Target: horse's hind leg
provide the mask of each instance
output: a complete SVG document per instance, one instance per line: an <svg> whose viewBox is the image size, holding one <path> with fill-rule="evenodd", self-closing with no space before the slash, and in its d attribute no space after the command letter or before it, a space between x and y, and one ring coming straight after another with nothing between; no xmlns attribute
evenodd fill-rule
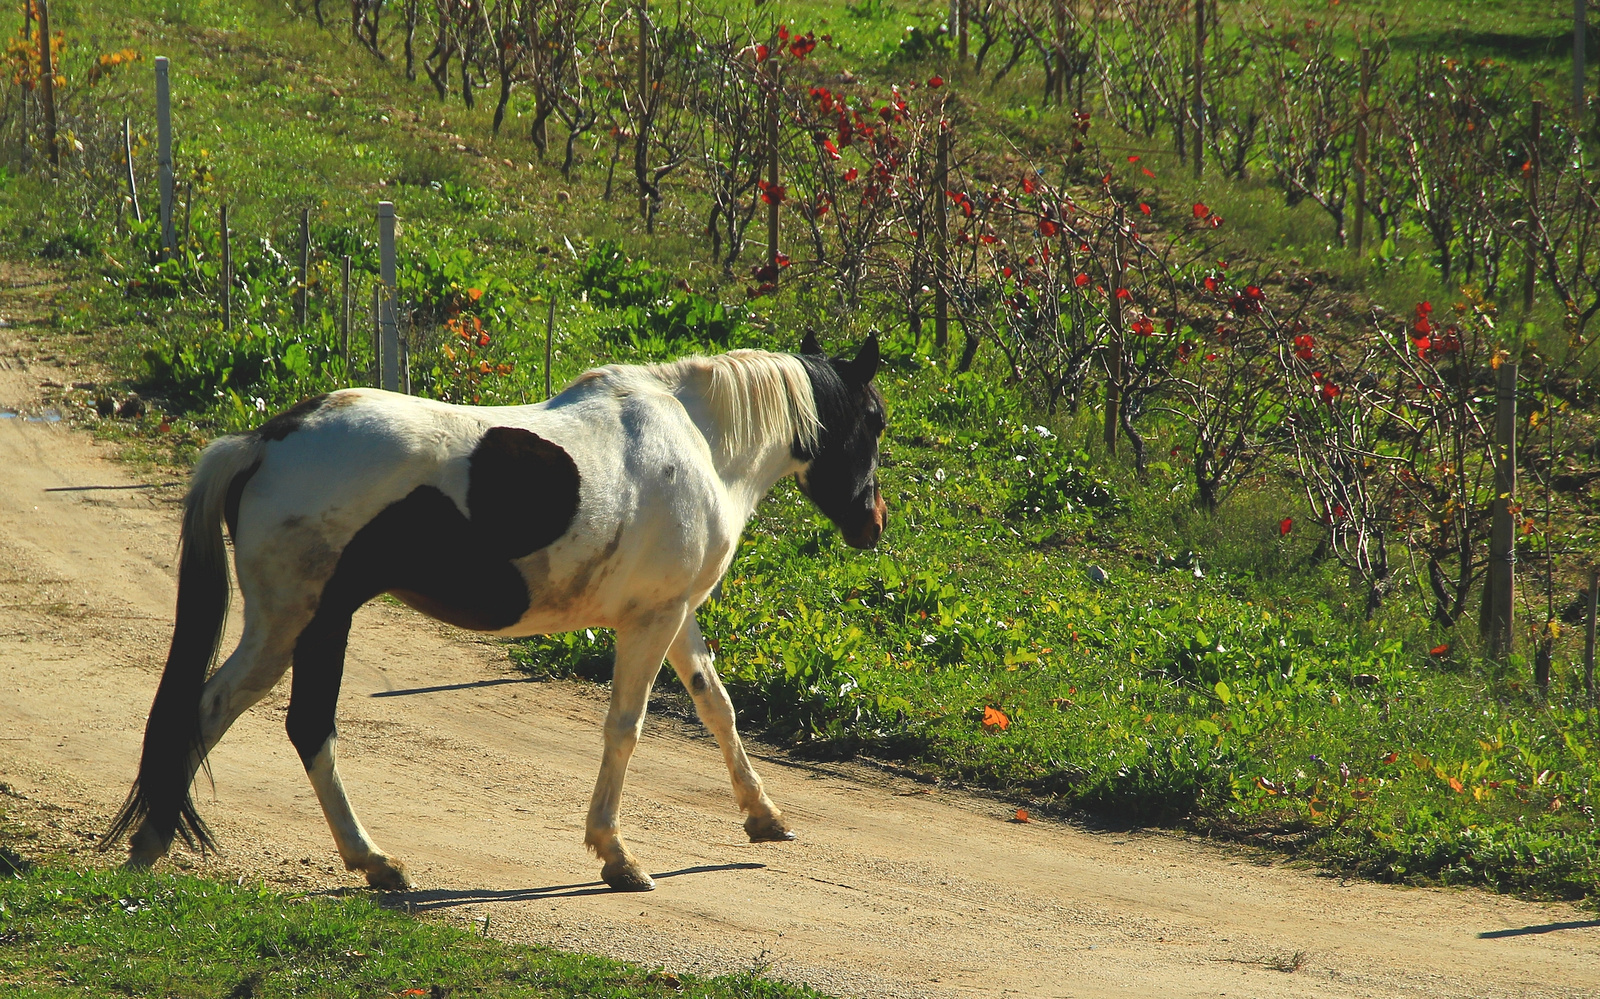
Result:
<svg viewBox="0 0 1600 999"><path fill-rule="evenodd" d="M335 715L352 613L322 608L301 634L294 649L294 666L287 726L289 737L300 756L328 822L339 853L348 870L364 872L371 887L396 890L413 887L403 864L377 847L351 807L337 769Z"/></svg>
<svg viewBox="0 0 1600 999"><path fill-rule="evenodd" d="M235 721L270 691L289 666L291 648L251 613L247 607L244 631L239 643L223 664L205 683L200 698L201 727L199 751L191 755L187 780L191 781L205 758ZM171 844L171 836L162 837L147 820L130 838L128 864L134 867L146 867L165 855Z"/></svg>
<svg viewBox="0 0 1600 999"><path fill-rule="evenodd" d="M604 746L601 769L587 817L585 842L604 862L602 878L615 889L626 891L645 891L654 888L654 882L627 850L618 831L618 813L623 783L631 755L640 736L650 690L668 646L679 629L686 609L680 605L639 623L618 628L610 707L604 725Z"/></svg>
<svg viewBox="0 0 1600 999"><path fill-rule="evenodd" d="M736 729L734 709L717 673L693 614L687 618L669 651L668 656L683 685L692 694L700 719L715 735L728 767L739 807L748 814L744 826L752 842L785 841L796 838L783 821L782 814L765 793L761 780L752 768Z"/></svg>

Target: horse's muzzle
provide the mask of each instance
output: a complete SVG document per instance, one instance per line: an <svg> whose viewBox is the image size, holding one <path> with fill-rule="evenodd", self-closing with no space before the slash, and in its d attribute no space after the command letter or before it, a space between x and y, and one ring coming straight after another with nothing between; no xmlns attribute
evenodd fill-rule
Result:
<svg viewBox="0 0 1600 999"><path fill-rule="evenodd" d="M875 503L870 517L858 528L852 531L842 532L847 544L859 549L869 549L875 546L886 528L887 520L887 507L880 491L875 490Z"/></svg>

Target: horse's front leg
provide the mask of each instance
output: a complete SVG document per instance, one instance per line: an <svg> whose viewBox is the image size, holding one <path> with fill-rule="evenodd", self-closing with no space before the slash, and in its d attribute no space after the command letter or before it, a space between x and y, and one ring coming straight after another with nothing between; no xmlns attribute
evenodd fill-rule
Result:
<svg viewBox="0 0 1600 999"><path fill-rule="evenodd" d="M654 886L653 880L629 853L618 832L618 808L627 767L642 730L649 694L667 648L681 627L687 607L679 605L617 629L615 662L609 711L604 724L604 746L601 769L587 817L585 842L604 862L602 878L615 889L625 891L650 891Z"/></svg>
<svg viewBox="0 0 1600 999"><path fill-rule="evenodd" d="M690 691L702 722L713 732L724 755L740 809L748 813L744 826L752 842L791 841L796 837L787 827L779 810L765 793L761 780L752 768L737 731L733 706L715 668L711 654L691 612L686 618L667 655L685 688Z"/></svg>

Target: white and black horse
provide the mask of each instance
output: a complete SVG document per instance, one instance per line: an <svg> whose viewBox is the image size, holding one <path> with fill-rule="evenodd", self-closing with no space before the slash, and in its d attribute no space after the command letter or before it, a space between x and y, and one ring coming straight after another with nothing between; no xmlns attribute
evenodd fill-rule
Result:
<svg viewBox="0 0 1600 999"><path fill-rule="evenodd" d="M654 882L625 847L616 823L624 776L663 657L669 659L722 749L751 841L794 838L745 756L732 709L693 614L730 566L742 530L767 490L789 474L854 547L871 548L884 530L886 509L877 486L878 443L887 415L875 384L879 345L870 338L853 360L826 358L809 335L799 355L746 350L652 366L615 365L589 371L547 403L517 407L462 407L369 389L344 390L306 401L248 433L217 439L200 458L185 502L175 629L166 666L149 715L137 780L104 841L107 846L131 829L129 865L148 866L167 852L175 835L201 850L215 845L189 794L195 772L229 726L293 668L287 734L303 761L345 864L382 889L410 886L403 864L377 847L351 808L336 767L335 711L352 614L382 592L457 627L520 637L596 626L616 629L616 657L600 772L587 817L585 842L603 860L602 878L619 890L649 890ZM222 524L227 523L246 616L239 645L210 677L231 593Z"/></svg>

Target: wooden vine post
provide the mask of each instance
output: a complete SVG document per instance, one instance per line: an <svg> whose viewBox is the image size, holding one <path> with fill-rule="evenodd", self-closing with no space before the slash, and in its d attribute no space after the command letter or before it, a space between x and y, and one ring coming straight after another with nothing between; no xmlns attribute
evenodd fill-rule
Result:
<svg viewBox="0 0 1600 999"><path fill-rule="evenodd" d="M305 326L308 318L309 304L309 275L310 251L309 207L302 210L300 225L300 254L296 303L296 321L299 326Z"/></svg>
<svg viewBox="0 0 1600 999"><path fill-rule="evenodd" d="M966 66L969 53L969 40L968 19L966 7L967 0L952 0L951 7L951 17L956 36L958 65Z"/></svg>
<svg viewBox="0 0 1600 999"><path fill-rule="evenodd" d="M1206 0L1195 0L1195 59L1193 71L1193 86L1194 162L1193 167L1195 180L1200 180L1203 176L1204 120L1205 116L1203 81L1204 75L1204 56L1207 27L1205 13Z"/></svg>
<svg viewBox="0 0 1600 999"><path fill-rule="evenodd" d="M553 288L550 292L550 299L548 307L546 337L544 355L544 387L546 401L552 397L552 377L553 331L556 307L556 293Z"/></svg>
<svg viewBox="0 0 1600 999"><path fill-rule="evenodd" d="M345 362L347 378L349 373L351 308L352 304L351 285L352 257L347 254L342 257L341 291L341 355Z"/></svg>
<svg viewBox="0 0 1600 999"><path fill-rule="evenodd" d="M1596 654L1597 618L1600 614L1600 569L1591 569L1589 578L1586 635L1584 659L1584 676L1585 686L1589 699L1591 711L1600 710L1600 701L1597 697L1594 675ZM1595 720L1600 725L1600 719Z"/></svg>
<svg viewBox="0 0 1600 999"><path fill-rule="evenodd" d="M647 0L639 0L637 10L638 32L638 84L639 118L641 133L637 140L641 144L647 139L644 133L649 127L649 107L650 93L648 56L649 48L649 28ZM650 197L648 191L641 191L639 203L642 219L650 220ZM641 151L637 155L642 159L645 153Z"/></svg>
<svg viewBox="0 0 1600 999"><path fill-rule="evenodd" d="M1536 271L1536 241L1537 197L1540 169L1540 150L1543 102L1535 99L1532 104L1531 131L1526 172L1526 192L1527 214L1525 242L1525 264L1522 287L1522 307L1525 314L1531 310L1533 305Z"/></svg>
<svg viewBox="0 0 1600 999"><path fill-rule="evenodd" d="M1516 361L1507 356L1498 367L1497 379L1494 457L1495 481L1488 573L1480 629L1488 643L1490 655L1498 661L1504 661L1512 651L1514 618L1515 537L1516 457L1516 393L1518 366Z"/></svg>
<svg viewBox="0 0 1600 999"><path fill-rule="evenodd" d="M779 130L780 78L777 58L778 44L775 37L769 48L766 70L768 78L766 118L765 122L767 162L767 244L766 265L774 287L778 284L779 266L780 194L779 187Z"/></svg>
<svg viewBox="0 0 1600 999"><path fill-rule="evenodd" d="M936 182L934 194L936 207L934 315L936 347L942 349L948 346L948 201L950 137L948 125L941 116L936 143Z"/></svg>
<svg viewBox="0 0 1600 999"><path fill-rule="evenodd" d="M230 229L227 204L222 204L219 209L220 219L221 264L220 271L220 293L222 309L222 321L224 333L232 331L231 299L232 267Z"/></svg>
<svg viewBox="0 0 1600 999"><path fill-rule="evenodd" d="M175 253L176 239L173 216L174 198L174 176L172 162L172 133L170 115L169 63L166 56L158 56L155 61L156 96L158 127L158 182L160 197L160 218L162 230L162 243L164 258L170 260Z"/></svg>
<svg viewBox="0 0 1600 999"><path fill-rule="evenodd" d="M39 87L44 123L44 139L46 150L52 169L59 167L59 153L57 141L57 127L54 94L54 68L47 0L37 0L39 26L38 39L41 63L41 70Z"/></svg>
<svg viewBox="0 0 1600 999"><path fill-rule="evenodd" d="M1119 205L1116 210L1109 284L1109 298L1108 321L1109 345L1107 359L1107 385L1104 430L1104 442L1109 454L1115 455L1120 417L1120 395L1123 376L1124 324L1122 291L1124 287L1124 244L1123 235L1126 223L1123 206Z"/></svg>
<svg viewBox="0 0 1600 999"><path fill-rule="evenodd" d="M1355 130L1355 212L1352 237L1354 251L1359 258L1364 248L1364 238L1369 147L1370 140L1368 119L1371 72L1371 48L1362 47Z"/></svg>
<svg viewBox="0 0 1600 999"><path fill-rule="evenodd" d="M1588 0L1574 0L1573 11L1573 67L1572 90L1572 113L1576 130L1581 132L1584 127L1586 116L1585 86L1586 82L1586 36L1587 32L1586 19Z"/></svg>
<svg viewBox="0 0 1600 999"><path fill-rule="evenodd" d="M381 386L388 391L398 391L400 386L398 322L396 312L396 285L395 215L393 202L381 201L378 206L381 294L378 301L380 337L379 347Z"/></svg>

